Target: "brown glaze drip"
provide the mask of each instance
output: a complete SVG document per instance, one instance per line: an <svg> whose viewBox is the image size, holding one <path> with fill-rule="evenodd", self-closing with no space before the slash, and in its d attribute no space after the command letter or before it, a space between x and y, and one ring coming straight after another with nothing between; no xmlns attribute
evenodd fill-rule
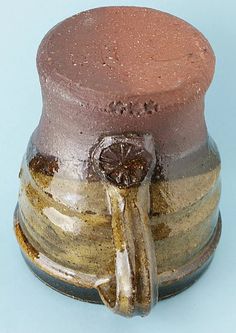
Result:
<svg viewBox="0 0 236 333"><path fill-rule="evenodd" d="M159 224L155 227L157 228L153 228L155 235L156 235L158 236L154 239L157 240L162 240L166 238L168 238L168 236L169 236L171 232L171 228L169 228L166 224L162 223Z"/></svg>
<svg viewBox="0 0 236 333"><path fill-rule="evenodd" d="M23 233L20 225L18 220L16 220L15 227L14 225L16 235L19 243L22 249L23 250L27 253L28 257L32 258L31 259L31 260L35 260L35 259L39 258L39 253L28 241L26 237Z"/></svg>
<svg viewBox="0 0 236 333"><path fill-rule="evenodd" d="M52 156L44 156L38 153L29 161L29 168L33 171L37 173L41 173L47 176L53 176L59 169L58 160L56 157Z"/></svg>

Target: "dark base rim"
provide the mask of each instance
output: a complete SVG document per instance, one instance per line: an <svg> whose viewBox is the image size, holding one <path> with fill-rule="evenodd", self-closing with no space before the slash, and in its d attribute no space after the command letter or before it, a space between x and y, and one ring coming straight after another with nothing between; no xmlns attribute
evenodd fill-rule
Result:
<svg viewBox="0 0 236 333"><path fill-rule="evenodd" d="M213 258L214 252L220 239L221 229L221 219L219 215L219 219L216 228L212 237L198 256L190 263L182 267L174 274L170 274L167 278L163 279L161 273L159 277L160 280L159 285L159 300L161 300L175 295L183 291L192 285L207 269ZM98 292L95 288L90 288L80 287L69 283L47 273L40 268L28 257L24 251L22 251L23 256L27 264L31 270L40 280L53 289L63 294L79 300L100 304L104 304L103 303Z"/></svg>
<svg viewBox="0 0 236 333"><path fill-rule="evenodd" d="M67 283L52 276L40 269L29 260L22 251L23 257L25 261L30 269L39 280L54 290L66 296L82 301L98 304L103 304L97 289L80 287ZM206 271L210 264L213 258L213 255L203 266L192 274L187 276L183 279L177 281L173 284L159 287L159 301L174 296L188 288L201 277L202 274Z"/></svg>

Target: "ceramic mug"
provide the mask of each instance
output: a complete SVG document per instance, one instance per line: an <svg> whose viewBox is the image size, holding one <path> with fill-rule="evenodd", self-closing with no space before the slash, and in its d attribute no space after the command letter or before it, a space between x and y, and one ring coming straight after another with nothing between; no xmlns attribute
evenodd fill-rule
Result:
<svg viewBox="0 0 236 333"><path fill-rule="evenodd" d="M15 215L15 230L25 260L39 278L62 293L91 302L104 303L115 312L125 316L146 315L158 300L176 294L189 286L204 272L211 260L220 236L221 225L218 205L220 196L220 158L215 143L208 135L204 115L204 103L205 93L212 79L215 61L214 54L207 40L194 28L182 20L165 13L151 9L135 7L108 7L86 11L64 21L51 30L43 40L39 49L37 60L43 98L43 112L38 126L32 135L20 172L21 186L18 204Z"/></svg>

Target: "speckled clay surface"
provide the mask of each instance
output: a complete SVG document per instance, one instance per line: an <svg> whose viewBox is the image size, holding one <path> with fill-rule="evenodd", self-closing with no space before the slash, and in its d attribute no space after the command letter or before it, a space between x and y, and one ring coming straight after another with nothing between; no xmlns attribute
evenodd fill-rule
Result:
<svg viewBox="0 0 236 333"><path fill-rule="evenodd" d="M209 264L219 239L221 225L218 206L220 195L220 157L214 142L208 135L204 117L204 103L205 93L212 79L215 60L213 52L207 40L192 26L171 15L150 9L134 7L108 7L88 11L74 16L59 24L48 33L40 45L37 60L43 98L43 113L39 124L32 136L20 171L21 185L19 200L15 216L16 234L25 258L35 274L55 289L75 297L93 302L103 302L115 312L127 316L147 314L158 299L165 298L182 290L194 282Z"/></svg>

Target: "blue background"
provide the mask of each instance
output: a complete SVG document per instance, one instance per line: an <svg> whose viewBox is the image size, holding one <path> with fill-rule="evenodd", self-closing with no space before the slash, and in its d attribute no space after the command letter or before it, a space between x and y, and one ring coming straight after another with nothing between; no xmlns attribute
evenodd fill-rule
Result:
<svg viewBox="0 0 236 333"><path fill-rule="evenodd" d="M118 1L41 0L1 1L0 26L1 35L0 64L0 94L1 98L0 111L0 244L0 333L97 332L146 332L193 332L210 333L235 332L236 322L236 293L235 289L236 275L236 219L236 183L235 179L236 163L236 133L235 98L236 21L235 16L236 4L234 0L215 1L211 0ZM206 115L209 131L218 144L222 159L222 174L223 190L221 204L223 220L223 232L220 244L214 260L209 270L196 284L178 296L159 303L148 317L127 319L114 315L102 306L79 302L61 295L47 287L32 275L22 260L12 229L12 216L17 199L18 185L18 173L22 157L31 133L38 123L41 111L41 97L35 62L36 50L41 39L50 28L63 19L82 10L105 5L137 5L158 8L176 15L190 22L206 35L213 47L217 56L217 63L215 79L207 95L206 104Z"/></svg>

